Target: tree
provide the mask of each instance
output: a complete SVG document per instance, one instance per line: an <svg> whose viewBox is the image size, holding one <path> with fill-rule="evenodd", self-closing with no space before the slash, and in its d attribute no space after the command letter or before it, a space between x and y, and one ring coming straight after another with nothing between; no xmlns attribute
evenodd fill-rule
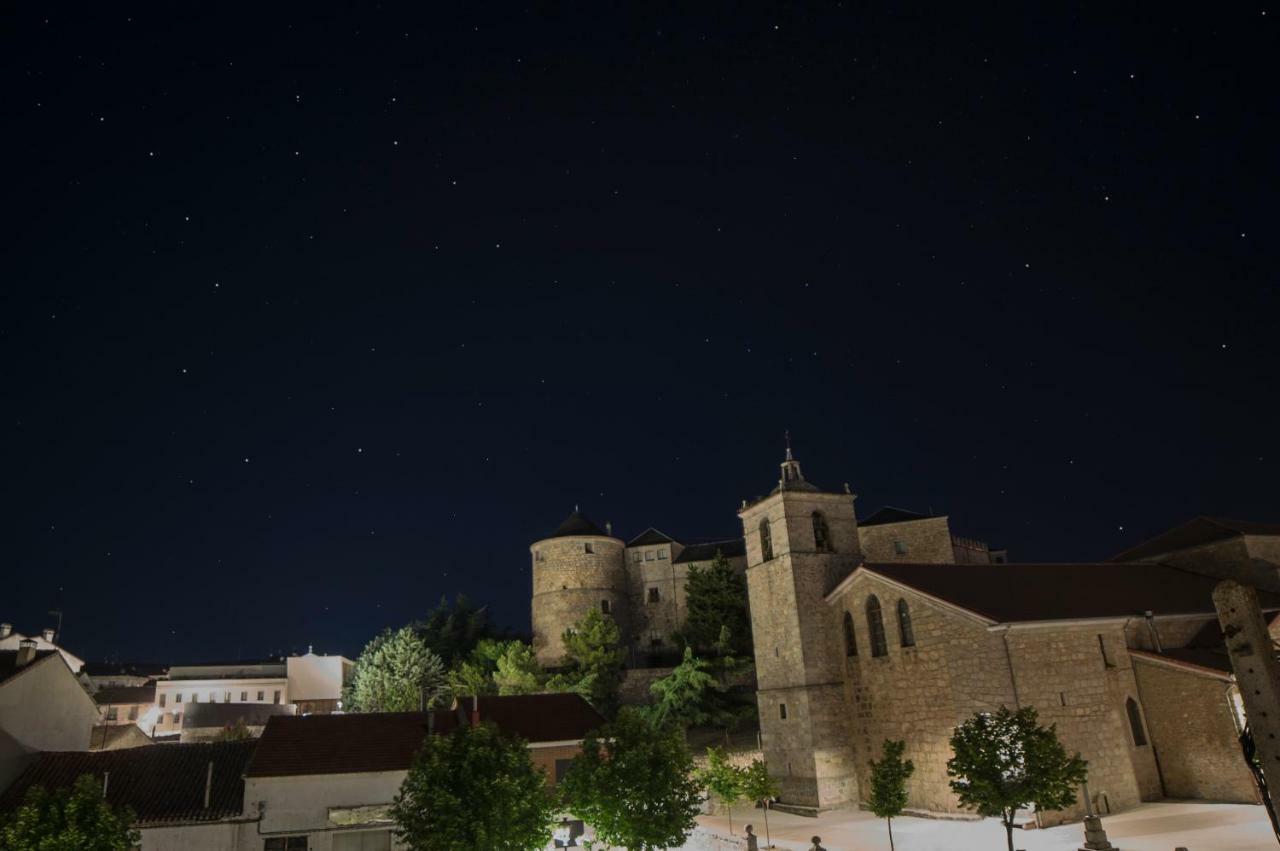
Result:
<svg viewBox="0 0 1280 851"><path fill-rule="evenodd" d="M706 754L706 766L698 772L697 777L702 786L724 804L728 817L730 834L732 834L732 805L743 798L744 791L744 770L732 764L722 749L715 747L708 747Z"/></svg>
<svg viewBox="0 0 1280 851"><path fill-rule="evenodd" d="M126 851L140 844L140 833L130 827L135 817L130 809L113 809L104 799L101 780L89 774L78 776L73 786L50 793L40 786L29 788L22 804L0 822L0 847L10 851Z"/></svg>
<svg viewBox="0 0 1280 851"><path fill-rule="evenodd" d="M699 726L714 726L728 730L754 715L754 701L749 702L723 685L723 677L714 676L717 665L695 656L691 647L686 646L682 662L667 675L651 684L650 689L656 700L644 712L656 726L672 724L684 730ZM720 662L731 657L721 657Z"/></svg>
<svg viewBox="0 0 1280 851"><path fill-rule="evenodd" d="M440 659L411 628L406 626L394 632L389 629L376 637L366 646L356 662L351 680L344 690L343 706L352 712L389 712L418 710L439 703L448 693L446 671Z"/></svg>
<svg viewBox="0 0 1280 851"><path fill-rule="evenodd" d="M452 668L462 660L468 657L482 639L495 637L488 623L488 615L486 607L474 605L465 595L459 594L451 605L445 596L425 619L417 622L413 626L428 648L439 657L446 666Z"/></svg>
<svg viewBox="0 0 1280 851"><path fill-rule="evenodd" d="M493 675L493 680L500 695L515 695L539 693L544 690L546 676L537 661L535 652L531 646L520 641L510 641L505 643L496 661L496 669Z"/></svg>
<svg viewBox="0 0 1280 851"><path fill-rule="evenodd" d="M756 759L745 769L742 777L743 793L746 798L754 802L762 802L766 834L766 847L772 847L768 818L768 814L771 800L779 794L780 790L779 784L768 772L765 764L762 760Z"/></svg>
<svg viewBox="0 0 1280 851"><path fill-rule="evenodd" d="M243 741L252 738L252 734L243 718L238 718L233 724L229 723L221 730L217 733L214 740L222 742L234 742Z"/></svg>
<svg viewBox="0 0 1280 851"><path fill-rule="evenodd" d="M620 630L615 620L604 616L598 609L592 609L572 627L564 632L563 641L566 648L565 660L569 669L562 677L555 679L556 690L582 692L597 710L609 717L616 711L618 689L621 683L625 653L622 647Z"/></svg>
<svg viewBox="0 0 1280 851"><path fill-rule="evenodd" d="M551 840L556 807L542 771L533 766L526 743L517 737L504 735L491 724L461 727L447 735L427 735L391 807L398 839L414 851L451 851L462 848L520 851L543 848Z"/></svg>
<svg viewBox="0 0 1280 851"><path fill-rule="evenodd" d="M882 756L879 761L871 760L871 792L869 798L870 808L875 815L886 819L891 850L893 850L892 818L901 815L907 803L906 782L914 771L914 763L910 760L904 760L905 742L885 739L882 748Z"/></svg>
<svg viewBox="0 0 1280 851"><path fill-rule="evenodd" d="M467 657L450 669L448 676L450 691L456 696L494 694L498 693L498 688L494 680L498 660L505 649L506 642L487 638L480 640Z"/></svg>
<svg viewBox="0 0 1280 851"><path fill-rule="evenodd" d="M700 788L693 774L693 761L678 731L657 731L638 713L624 710L614 722L588 735L560 786L570 811L594 827L599 841L637 851L681 846L694 827L701 800Z"/></svg>
<svg viewBox="0 0 1280 851"><path fill-rule="evenodd" d="M732 638L732 645L724 649L735 655L749 657L753 655L750 619L746 586L743 577L732 568L722 552L718 551L714 561L706 567L694 565L690 568L685 586L687 618L681 633L682 640L702 656L719 655L718 644L724 628Z"/></svg>
<svg viewBox="0 0 1280 851"><path fill-rule="evenodd" d="M1041 727L1034 707L1025 707L1013 712L1002 706L996 713L978 713L956 728L950 740L954 754L947 766L951 789L957 794L961 806L976 810L981 816L999 816L1006 829L1008 849L1013 851L1012 829L1016 810L1033 805L1039 810L1062 809L1075 803L1077 789L1087 778L1087 763L1079 755L1069 756L1058 739L1055 726Z"/></svg>

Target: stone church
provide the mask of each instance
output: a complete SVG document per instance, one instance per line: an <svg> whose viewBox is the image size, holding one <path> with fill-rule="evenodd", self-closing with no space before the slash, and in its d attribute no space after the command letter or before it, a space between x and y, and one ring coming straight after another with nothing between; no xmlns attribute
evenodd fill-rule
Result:
<svg viewBox="0 0 1280 851"><path fill-rule="evenodd" d="M885 738L902 739L916 769L908 784L909 809L935 813L960 812L945 773L953 727L979 711L1030 706L1089 762L1089 795L1102 814L1163 797L1254 803L1259 799L1238 740L1245 718L1211 600L1218 577L1245 578L1257 587L1269 617L1280 611L1280 525L1199 518L1098 564L1009 564L1006 552L951 534L947 518L884 508L859 523L850 487L826 491L805 478L789 447L773 492L739 507L743 538L688 546L652 528L625 543L575 511L553 534L533 544L533 640L541 661L554 665L563 654L562 629L593 607L619 620L635 667L656 659L681 624L684 581L692 564L708 564L719 551L746 576L752 620L762 752L770 771L782 784L781 801L796 811L817 811L866 801L870 765ZM1070 812L1039 815L1042 825L1083 815L1083 801Z"/></svg>

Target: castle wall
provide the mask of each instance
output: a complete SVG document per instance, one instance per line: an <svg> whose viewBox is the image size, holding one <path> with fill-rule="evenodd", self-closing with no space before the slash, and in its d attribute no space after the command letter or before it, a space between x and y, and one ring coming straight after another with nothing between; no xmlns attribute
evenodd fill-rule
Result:
<svg viewBox="0 0 1280 851"><path fill-rule="evenodd" d="M863 556L866 562L950 563L956 559L947 516L858 527ZM897 552L904 547L906 552Z"/></svg>
<svg viewBox="0 0 1280 851"><path fill-rule="evenodd" d="M1235 689L1228 676L1191 671L1134 655L1134 669L1146 714L1149 736L1158 757L1165 793L1170 797L1256 804L1258 797L1252 776L1244 761L1232 708Z"/></svg>
<svg viewBox="0 0 1280 851"><path fill-rule="evenodd" d="M628 633L629 598L624 562L624 543L618 539L602 536L575 536L541 540L531 546L533 586L531 609L534 649L540 664L551 667L560 664L565 652L562 636L565 630L591 610L602 610L602 602L607 602L610 615L618 621L625 637Z"/></svg>
<svg viewBox="0 0 1280 851"><path fill-rule="evenodd" d="M668 656L674 651L673 635L683 626L686 611L683 606L687 576L687 565L677 565L674 561L682 548L677 542L628 548L626 555L626 568L631 609L631 646L633 650L632 665L643 665L649 655ZM650 599L655 591L658 599Z"/></svg>

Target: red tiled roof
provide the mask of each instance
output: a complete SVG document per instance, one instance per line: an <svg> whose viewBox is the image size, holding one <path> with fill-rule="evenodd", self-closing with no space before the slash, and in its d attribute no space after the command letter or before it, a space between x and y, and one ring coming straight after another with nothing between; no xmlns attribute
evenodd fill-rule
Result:
<svg viewBox="0 0 1280 851"><path fill-rule="evenodd" d="M428 731L428 713L409 712L273 717L266 726L257 752L245 772L249 776L282 776L407 770ZM518 736L531 743L580 740L605 722L603 717L579 696L570 694L545 694L501 697L483 696L479 698L480 721L494 723L501 731ZM433 730L443 735L465 722L456 711L444 710L434 712ZM472 698L463 698L463 707L469 713Z"/></svg>
<svg viewBox="0 0 1280 851"><path fill-rule="evenodd" d="M101 779L109 771L106 800L114 806L129 806L136 815L135 825L211 821L240 815L243 807L244 787L243 773L257 742L205 743L152 745L115 751L42 753L0 797L0 814L19 807L28 788L37 784L51 790L70 787L80 775L89 774ZM208 809L203 805L210 763L213 767Z"/></svg>
<svg viewBox="0 0 1280 851"><path fill-rule="evenodd" d="M1009 623L1032 621L1138 616L1149 610L1158 615L1215 613L1211 595L1218 579L1155 563L1137 562L1129 563L1055 564L964 564L866 563L865 569L998 622ZM1264 609L1280 609L1280 596L1259 591L1259 598Z"/></svg>

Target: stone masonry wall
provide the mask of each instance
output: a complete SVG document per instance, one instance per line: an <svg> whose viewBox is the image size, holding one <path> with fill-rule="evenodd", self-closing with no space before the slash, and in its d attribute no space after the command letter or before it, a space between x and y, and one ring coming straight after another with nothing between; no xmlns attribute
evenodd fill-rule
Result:
<svg viewBox="0 0 1280 851"><path fill-rule="evenodd" d="M863 556L866 562L950 563L956 560L947 516L925 519L858 527ZM905 553L898 553L894 542L900 542L906 549Z"/></svg>
<svg viewBox="0 0 1280 851"><path fill-rule="evenodd" d="M624 563L624 546L621 540L602 536L585 536L546 539L531 546L533 590L531 609L534 649L541 664L551 666L559 664L564 656L563 631L591 610L600 610L602 602L608 600L611 616L617 619L625 637L628 633L629 598Z"/></svg>
<svg viewBox="0 0 1280 851"><path fill-rule="evenodd" d="M1158 756L1165 792L1169 797L1245 803L1257 803L1256 788L1241 751L1231 705L1231 693L1235 688L1225 677L1174 668L1168 664L1135 656L1134 669L1146 714L1147 732Z"/></svg>

